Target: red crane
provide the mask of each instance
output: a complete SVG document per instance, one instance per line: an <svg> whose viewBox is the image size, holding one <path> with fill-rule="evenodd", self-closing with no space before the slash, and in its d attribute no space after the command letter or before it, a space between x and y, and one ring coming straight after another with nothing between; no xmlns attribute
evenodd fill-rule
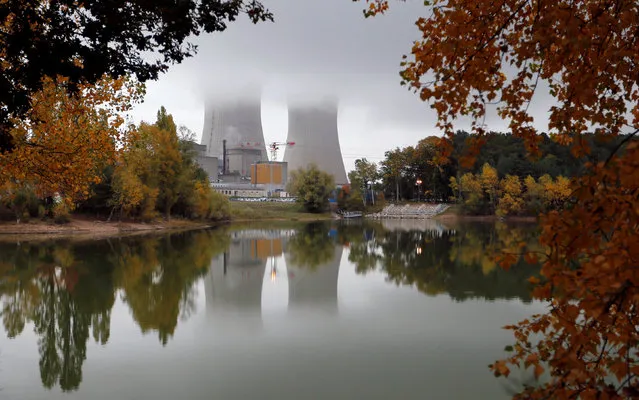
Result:
<svg viewBox="0 0 639 400"><path fill-rule="evenodd" d="M269 149L271 153L271 161L275 161L277 157L277 151L279 150L280 146L294 146L296 142L273 142L269 144Z"/></svg>

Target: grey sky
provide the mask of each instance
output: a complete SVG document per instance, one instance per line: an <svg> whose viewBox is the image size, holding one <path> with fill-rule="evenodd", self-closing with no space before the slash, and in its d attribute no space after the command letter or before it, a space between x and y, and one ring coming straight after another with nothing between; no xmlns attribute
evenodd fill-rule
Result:
<svg viewBox="0 0 639 400"><path fill-rule="evenodd" d="M435 127L435 115L428 105L399 84L399 64L402 55L410 53L410 47L419 34L413 22L427 12L422 1L414 0L395 4L387 15L366 20L361 13L365 3L354 3L348 0L263 0L264 4L275 13L275 22L255 25L244 19L230 24L227 31L214 35L205 35L194 40L199 46L199 54L174 67L157 81L148 83L145 103L136 108L132 116L135 121L154 119L157 109L163 104L174 116L177 123L186 125L200 137L203 125L204 98L208 96L225 96L248 83L261 82L264 86L262 120L266 142L286 140L287 131L286 93L328 93L340 96L339 130L341 147L347 171L352 169L355 158L366 157L374 161L382 160L384 151L399 146L413 145L424 136L440 134ZM505 123L495 118L488 118L491 129L505 129ZM460 129L468 124L461 122Z"/></svg>

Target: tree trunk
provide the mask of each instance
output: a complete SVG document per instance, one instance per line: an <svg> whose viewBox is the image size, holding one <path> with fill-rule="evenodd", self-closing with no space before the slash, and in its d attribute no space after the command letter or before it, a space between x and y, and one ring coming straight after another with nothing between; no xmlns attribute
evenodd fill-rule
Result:
<svg viewBox="0 0 639 400"><path fill-rule="evenodd" d="M114 213L116 207L114 206L111 211L107 219L107 222L111 222L112 217Z"/></svg>

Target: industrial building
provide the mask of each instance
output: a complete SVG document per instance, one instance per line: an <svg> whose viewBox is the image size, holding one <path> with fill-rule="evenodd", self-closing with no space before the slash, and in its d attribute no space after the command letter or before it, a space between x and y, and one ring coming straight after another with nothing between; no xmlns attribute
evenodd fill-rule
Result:
<svg viewBox="0 0 639 400"><path fill-rule="evenodd" d="M194 142L191 142L191 146L196 153L196 157L195 159L197 163L208 175L211 182L217 181L219 172L219 160L217 157L209 156L207 153L207 147L204 145L198 144Z"/></svg>

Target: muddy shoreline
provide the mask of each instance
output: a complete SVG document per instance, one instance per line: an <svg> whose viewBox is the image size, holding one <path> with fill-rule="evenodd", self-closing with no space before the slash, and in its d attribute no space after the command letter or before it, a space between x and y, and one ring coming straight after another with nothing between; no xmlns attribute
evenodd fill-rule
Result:
<svg viewBox="0 0 639 400"><path fill-rule="evenodd" d="M43 240L73 237L71 238L97 239L145 234L156 232L169 232L212 228L225 224L221 223L200 222L176 219L168 221L159 221L150 223L132 222L121 222L117 221L109 222L98 220L91 220L84 218L72 217L70 222L65 224L57 224L45 221L27 222L20 223L5 221L0 222L0 241L20 241Z"/></svg>

